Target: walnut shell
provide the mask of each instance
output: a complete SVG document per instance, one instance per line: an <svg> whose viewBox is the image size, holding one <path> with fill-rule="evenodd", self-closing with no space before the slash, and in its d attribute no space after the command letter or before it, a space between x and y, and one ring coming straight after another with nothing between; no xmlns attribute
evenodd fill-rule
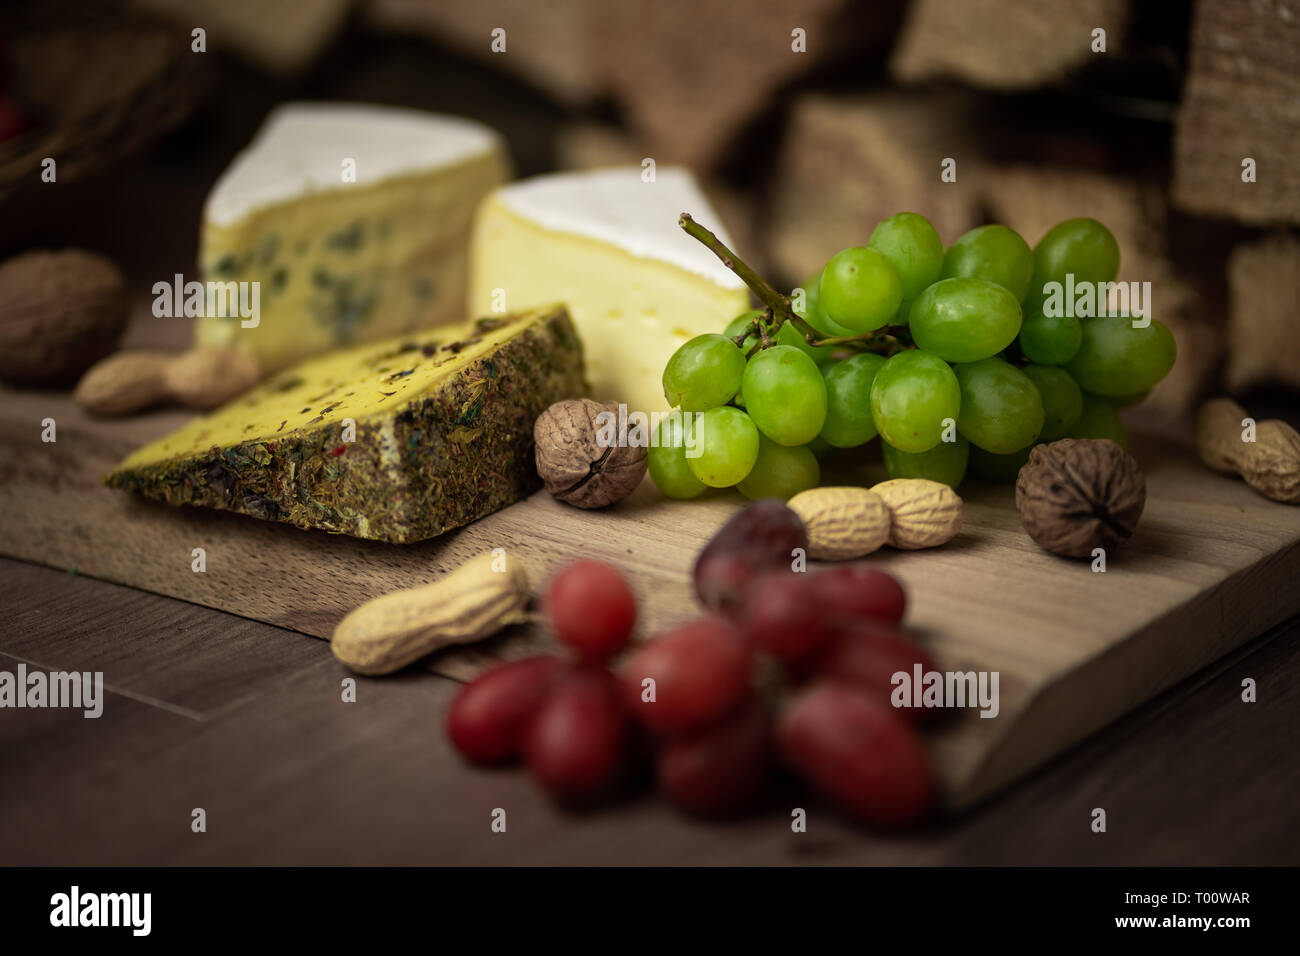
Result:
<svg viewBox="0 0 1300 956"><path fill-rule="evenodd" d="M13 257L0 265L0 377L11 384L33 386L70 384L94 363L115 350L128 319L129 305L124 277L109 259L81 250L69 249L55 252L32 252Z"/></svg>
<svg viewBox="0 0 1300 956"><path fill-rule="evenodd" d="M1087 558L1099 547L1109 551L1131 536L1143 511L1146 492L1144 475L1135 459L1110 439L1066 439L1034 447L1016 482L1016 501L1023 526L1036 543L1052 553L1068 557Z"/></svg>
<svg viewBox="0 0 1300 956"><path fill-rule="evenodd" d="M596 419L603 411L618 415L618 405L612 402L603 404L587 399L572 399L555 403L539 416L534 427L536 465L548 491L559 500L584 509L600 508L626 498L641 481L647 469L647 448L626 443L606 442L607 432Z"/></svg>

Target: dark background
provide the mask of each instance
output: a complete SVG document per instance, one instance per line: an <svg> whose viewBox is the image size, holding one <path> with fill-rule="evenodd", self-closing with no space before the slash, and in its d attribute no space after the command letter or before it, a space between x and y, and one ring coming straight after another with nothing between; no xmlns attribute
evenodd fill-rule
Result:
<svg viewBox="0 0 1300 956"><path fill-rule="evenodd" d="M136 288L193 266L203 199L214 180L275 104L290 99L333 99L387 103L473 116L504 133L519 174L653 158L693 167L744 255L785 284L845 245L862 242L877 219L905 207L931 215L946 242L983 221L1006 221L1034 243L1046 224L1071 215L1097 215L1117 232L1124 258L1120 279L1154 280L1158 312L1180 343L1180 362L1148 403L1157 415L1186 420L1203 396L1226 390L1288 411L1300 386L1296 301L1300 293L1300 185L1291 185L1300 128L1300 35L1273 5L1061 0L776 0L637 3L397 0L292 0L260 5L163 0L93 3L46 0L9 4L0 14L0 254L77 244L117 258ZM291 54L268 52L248 37L298 37L319 34ZM59 155L59 188L41 188L38 163L43 155ZM1257 156L1261 180L1243 192L1236 155ZM959 184L938 184L937 160L959 156ZM1107 53L1089 51L1091 25L1107 28ZM807 30L807 54L789 52L792 24ZM507 29L507 53L490 52L492 24ZM207 53L191 53L189 31L206 28ZM1233 277L1233 250L1257 263ZM817 104L841 111L829 121Z"/></svg>

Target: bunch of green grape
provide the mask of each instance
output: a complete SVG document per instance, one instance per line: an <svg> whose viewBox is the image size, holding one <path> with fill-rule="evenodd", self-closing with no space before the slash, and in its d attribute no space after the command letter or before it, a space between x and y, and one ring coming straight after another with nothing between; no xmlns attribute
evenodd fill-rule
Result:
<svg viewBox="0 0 1300 956"><path fill-rule="evenodd" d="M736 343L762 312L739 315L722 333L700 335L684 343L663 372L665 396L683 415L665 419L649 452L649 470L657 486L670 497L690 499L710 487L736 487L748 497L787 497L820 483L819 454L863 446L880 436L883 461L891 478L927 478L957 487L970 471L984 480L1013 481L1034 444L1065 438L1108 438L1127 446L1127 434L1117 410L1142 399L1169 371L1176 357L1173 336L1161 322L1124 316L1072 318L1044 308L1048 284L1113 282L1119 267L1119 245L1104 224L1084 217L1053 226L1034 248L1005 225L981 225L946 248L929 220L906 211L880 222L865 245L840 251L793 298L795 314L829 344L813 345L790 320L762 339L756 334Z"/></svg>

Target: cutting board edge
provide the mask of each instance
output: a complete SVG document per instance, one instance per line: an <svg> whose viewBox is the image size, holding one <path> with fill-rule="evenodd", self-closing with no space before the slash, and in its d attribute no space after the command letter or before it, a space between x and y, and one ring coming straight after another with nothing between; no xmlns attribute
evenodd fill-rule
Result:
<svg viewBox="0 0 1300 956"><path fill-rule="evenodd" d="M963 785L944 791L943 808L952 813L968 812L1018 779L1063 754L1120 718L1285 622L1300 615L1300 589L1287 589L1286 582L1300 579L1300 541L1281 551L1263 556L1256 564L1238 570L1207 591L1155 618L1100 655L1038 687L1018 711L1015 718L974 767ZM1135 691L1125 695L1129 701L1083 727L1064 718L1052 718L1050 712L1068 677L1077 684L1081 672L1113 668L1113 658L1150 653L1139 646L1144 642L1159 641L1170 620L1201 613L1203 603L1222 603L1237 579L1254 574L1262 568L1270 575L1263 587L1291 599L1273 606L1270 612L1215 642L1212 633L1204 649L1172 669L1146 693ZM1055 720L1062 726L1074 726L1076 731L1064 743L1053 746L1028 761L999 765L1014 748L1016 738L1038 720ZM1132 678L1133 685L1144 683L1141 676ZM1155 659L1165 659L1157 651ZM1046 707L1050 716L1041 715Z"/></svg>

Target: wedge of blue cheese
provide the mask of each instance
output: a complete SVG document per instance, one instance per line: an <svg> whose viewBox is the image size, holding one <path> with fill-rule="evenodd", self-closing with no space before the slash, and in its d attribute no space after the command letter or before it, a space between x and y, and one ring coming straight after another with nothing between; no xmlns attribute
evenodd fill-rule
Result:
<svg viewBox="0 0 1300 956"><path fill-rule="evenodd" d="M396 543L422 540L456 528L526 496L542 485L534 465L533 426L537 416L553 402L585 394L581 344L564 307L556 306L516 315L480 319L320 356L279 373L239 399L128 456L106 479L106 484L171 504L209 506L294 525Z"/></svg>
<svg viewBox="0 0 1300 956"><path fill-rule="evenodd" d="M197 321L196 344L239 347L254 352L264 370L273 371L323 351L377 340L463 317L469 235L473 213L480 200L510 174L501 137L487 127L466 119L411 110L355 104L293 103L275 108L253 140L216 182L205 203L199 265L205 283L259 283L257 324L242 315L208 315Z"/></svg>

